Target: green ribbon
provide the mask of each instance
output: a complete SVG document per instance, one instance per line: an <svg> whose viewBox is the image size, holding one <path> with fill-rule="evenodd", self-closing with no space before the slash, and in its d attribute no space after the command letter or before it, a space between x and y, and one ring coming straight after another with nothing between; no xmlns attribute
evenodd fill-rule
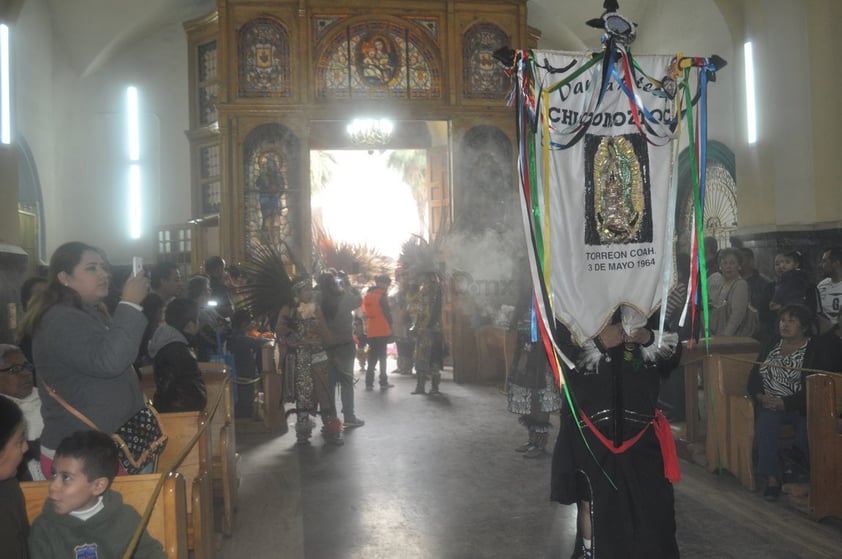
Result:
<svg viewBox="0 0 842 559"><path fill-rule="evenodd" d="M696 233L698 241L698 247L699 273L701 289L703 325L706 350L709 346L709 323L707 273L704 251L703 210L700 197L700 189L698 167L696 156L695 137L692 113L692 102L689 85L689 79L690 69L685 67L682 88L684 89L686 106L686 115L689 141L688 148L693 184L694 206Z"/></svg>

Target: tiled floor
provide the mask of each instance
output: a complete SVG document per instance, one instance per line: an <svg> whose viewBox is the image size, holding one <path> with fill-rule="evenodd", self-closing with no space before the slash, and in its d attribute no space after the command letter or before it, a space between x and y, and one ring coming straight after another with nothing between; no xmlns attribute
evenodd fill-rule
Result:
<svg viewBox="0 0 842 559"><path fill-rule="evenodd" d="M223 542L221 558L351 559L416 558L427 559L568 558L573 545L575 510L548 502L550 458L527 460L511 450L523 441L526 432L505 409L506 399L497 387L460 385L444 380L440 398L411 395L415 377L389 376L395 387L385 391L356 391L357 411L367 425L346 433L344 447L326 446L316 435L310 447L297 447L292 432L279 437L243 429L237 439L242 448L240 501L234 537ZM842 554L842 533L838 522L817 523L780 503L769 503L741 488L731 476L718 477L691 463L682 463L683 479L676 487L678 538L683 558L839 558Z"/></svg>

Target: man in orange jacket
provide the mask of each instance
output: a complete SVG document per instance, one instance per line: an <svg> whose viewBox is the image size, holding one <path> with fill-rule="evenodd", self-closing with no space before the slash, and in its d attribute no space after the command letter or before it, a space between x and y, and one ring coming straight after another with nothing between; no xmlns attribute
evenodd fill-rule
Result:
<svg viewBox="0 0 842 559"><path fill-rule="evenodd" d="M372 390L374 385L374 372L375 366L379 361L379 379L381 391L395 386L388 382L386 370L387 366L387 345L392 334L391 327L392 319L388 301L388 287L392 283L388 275L380 275L375 277L375 284L367 289L362 301L362 309L366 319L366 332L369 348L368 363L366 373L366 390Z"/></svg>

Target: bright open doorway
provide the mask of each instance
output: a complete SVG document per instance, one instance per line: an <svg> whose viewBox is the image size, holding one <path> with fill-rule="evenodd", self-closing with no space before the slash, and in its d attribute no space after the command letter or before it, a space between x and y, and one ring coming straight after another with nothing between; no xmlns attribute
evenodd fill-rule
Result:
<svg viewBox="0 0 842 559"><path fill-rule="evenodd" d="M428 205L426 184L427 150L406 149L402 150L311 150L311 207L314 230L319 228L335 244L364 246L394 263L399 258L403 243L416 234L426 238L428 233Z"/></svg>

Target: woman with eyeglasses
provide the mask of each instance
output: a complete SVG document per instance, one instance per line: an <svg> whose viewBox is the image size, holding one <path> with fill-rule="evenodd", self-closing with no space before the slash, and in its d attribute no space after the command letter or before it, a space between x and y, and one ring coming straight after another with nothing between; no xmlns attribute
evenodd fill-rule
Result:
<svg viewBox="0 0 842 559"><path fill-rule="evenodd" d="M39 463L40 456L39 440L43 427L43 421L41 415L41 402L38 393L34 388L33 375L34 368L29 362L19 347L7 344L0 344L0 396L8 398L16 404L23 412L26 423L27 439L29 448L18 470L17 476L20 481L44 480Z"/></svg>
<svg viewBox="0 0 842 559"><path fill-rule="evenodd" d="M103 252L98 248L79 242L69 242L56 249L50 261L47 289L29 308L22 321L21 332L33 336L33 356L38 375L44 427L41 437L41 464L44 475L49 478L54 452L60 441L73 432L91 429L48 393L45 384L104 432L113 433L144 406L142 390L133 366L147 322L140 303L149 291L149 281L143 273L128 277L122 289L121 300L110 317L103 303L108 294L111 277L109 265Z"/></svg>

